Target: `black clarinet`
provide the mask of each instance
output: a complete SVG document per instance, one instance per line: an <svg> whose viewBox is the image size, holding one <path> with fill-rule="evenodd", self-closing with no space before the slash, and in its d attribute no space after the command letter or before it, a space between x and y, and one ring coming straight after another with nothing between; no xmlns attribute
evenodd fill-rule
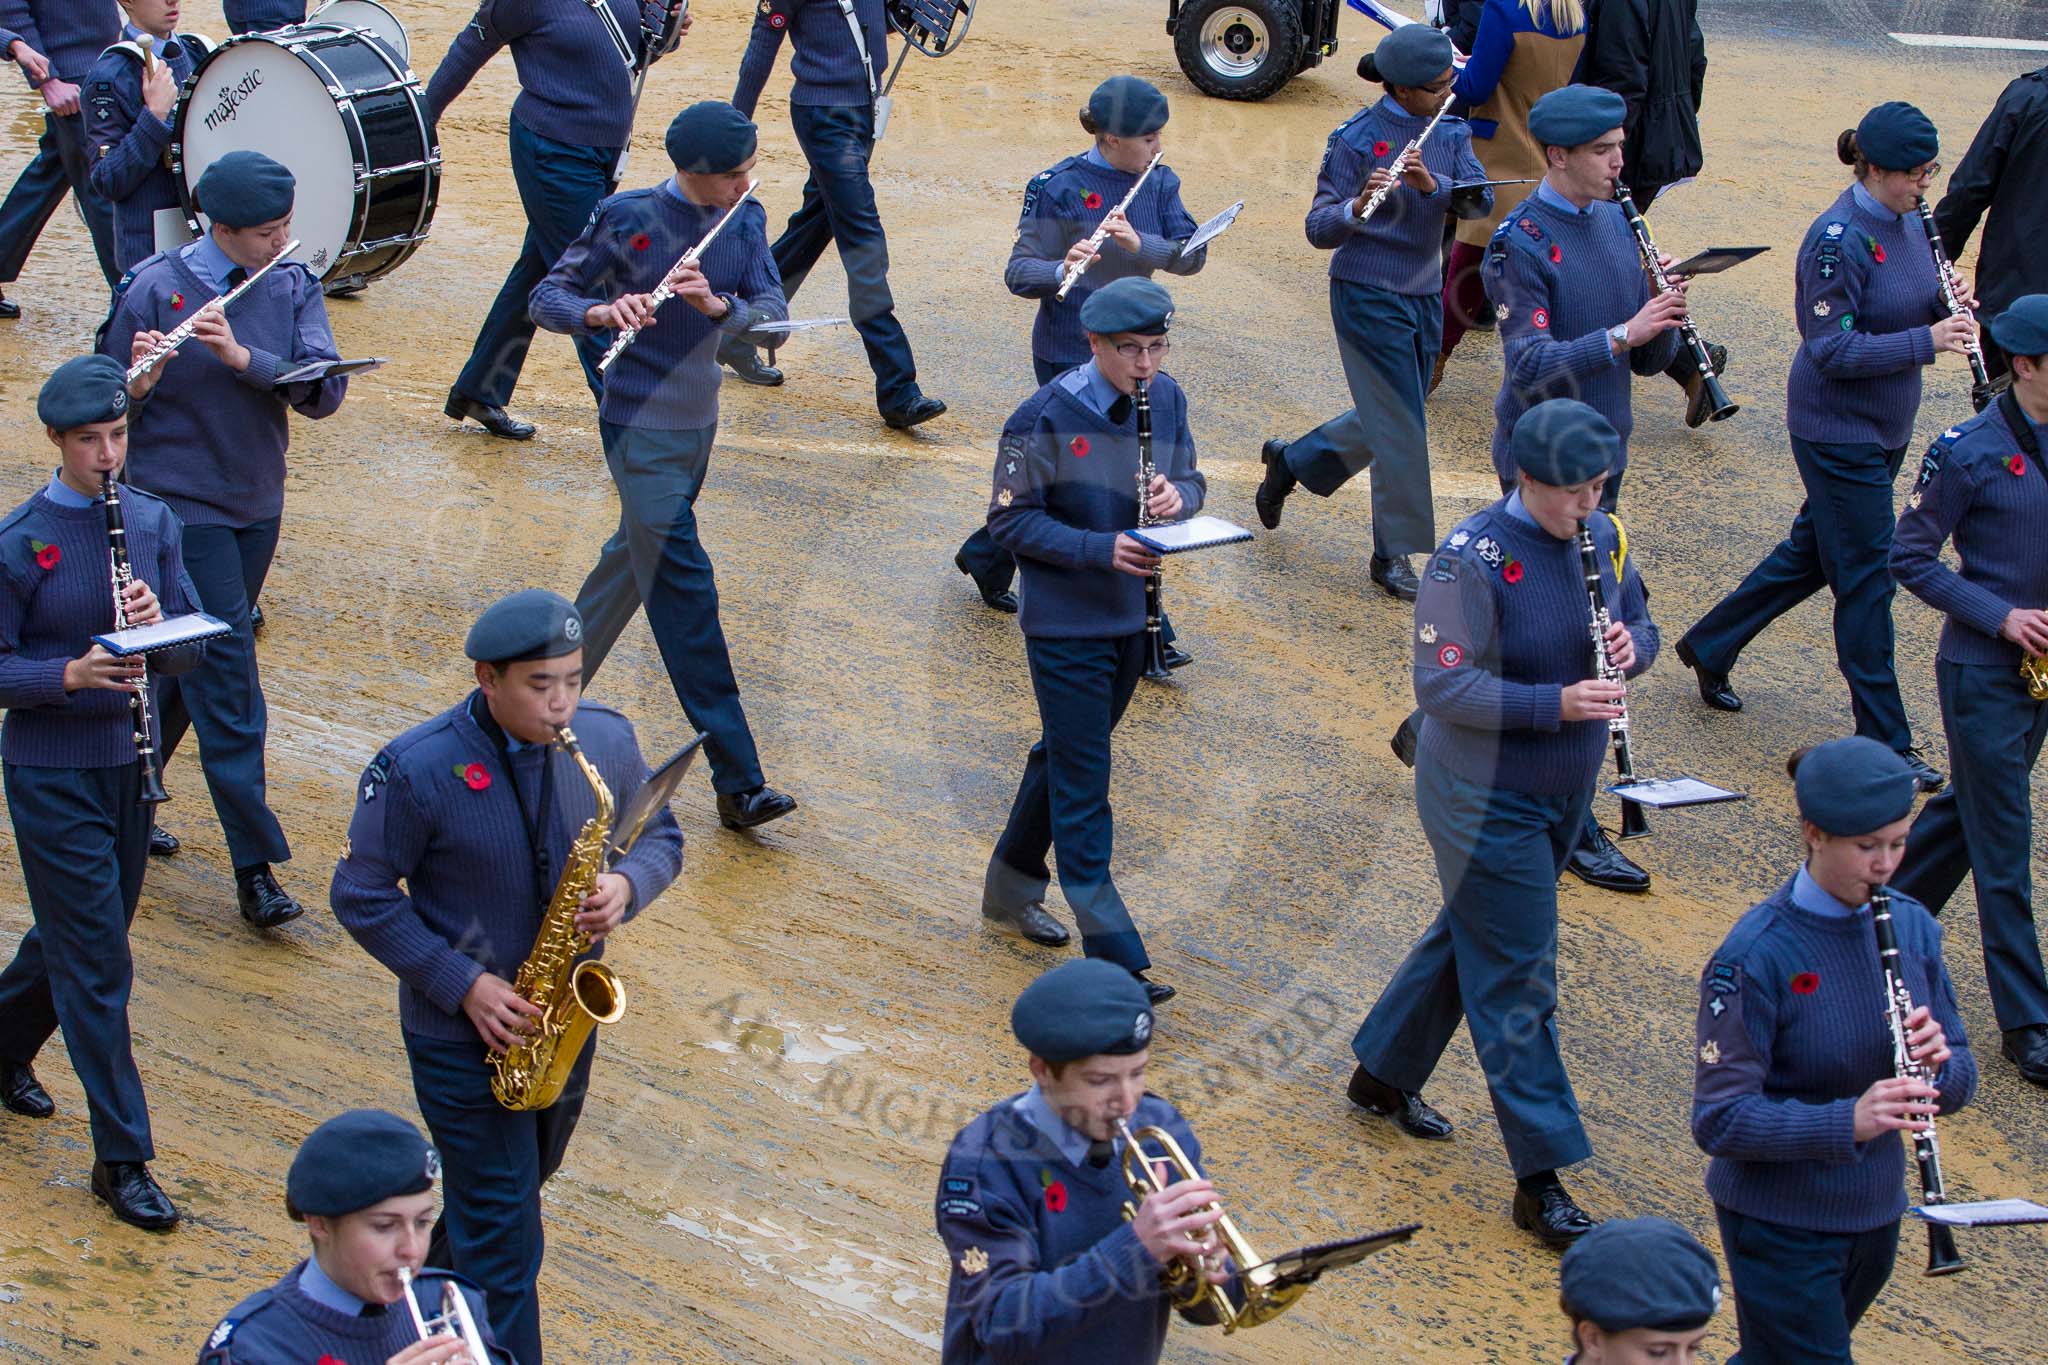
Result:
<svg viewBox="0 0 2048 1365"><path fill-rule="evenodd" d="M1952 317L1972 318L1971 312L1961 301L1955 270L1946 253L1932 210L1924 197L1916 197L1916 205L1936 268L1943 302ZM1993 386L1980 342L1972 340L1964 351L1973 376L1971 396L1974 409L1980 412L1987 407L1993 397Z"/></svg>
<svg viewBox="0 0 2048 1365"><path fill-rule="evenodd" d="M1604 592L1598 564L1598 554L1588 523L1581 522L1576 536L1589 605L1589 629L1592 640L1596 673L1603 680L1625 683L1622 670L1613 666L1607 649L1606 634L1612 619L1604 600ZM1624 785L1635 781L1630 744L1630 723L1625 696L1620 705L1621 714L1608 721L1618 777ZM1646 816L1640 803L1623 798L1621 838L1643 837L1649 833Z"/></svg>
<svg viewBox="0 0 2048 1365"><path fill-rule="evenodd" d="M1875 886L1870 893L1873 924L1884 981L1886 1014L1892 1042L1894 1072L1899 1078L1917 1080L1932 1086L1934 1074L1911 1056L1906 1021L1915 1008L1902 970L1900 952L1891 916L1891 895L1887 886ZM1947 1203L1933 1118L1913 1137L1914 1155L1919 1174L1924 1206ZM1944 1224L1928 1222L1929 1258L1925 1276L1953 1274L1966 1267L1955 1245L1952 1229Z"/></svg>
<svg viewBox="0 0 2048 1365"><path fill-rule="evenodd" d="M1149 508L1150 485L1155 475L1152 453L1152 425L1148 380L1136 380L1133 397L1138 445L1138 526L1145 527L1160 524L1161 519L1153 517ZM1146 580L1147 650L1144 678L1156 682L1168 680L1171 676L1165 658L1162 622L1163 571L1156 566Z"/></svg>
<svg viewBox="0 0 2048 1365"><path fill-rule="evenodd" d="M144 669L129 697L139 773L138 804L150 808L170 799L164 787L155 746L146 656L137 655ZM103 475L103 496L110 553L110 573L113 589L113 619L116 632L129 628L125 591L133 581L125 540L125 522L116 483L109 472Z"/></svg>
<svg viewBox="0 0 2048 1365"><path fill-rule="evenodd" d="M1739 406L1729 398L1721 384L1710 354L1691 319L1688 315L1679 324L1680 335L1692 355L1707 396L1708 420L1718 422L1739 412ZM1627 186L1617 179L1613 184L1616 202L1622 207L1635 239L1646 270L1660 293L1670 293L1674 285L1665 273L1647 224L1634 203Z"/></svg>

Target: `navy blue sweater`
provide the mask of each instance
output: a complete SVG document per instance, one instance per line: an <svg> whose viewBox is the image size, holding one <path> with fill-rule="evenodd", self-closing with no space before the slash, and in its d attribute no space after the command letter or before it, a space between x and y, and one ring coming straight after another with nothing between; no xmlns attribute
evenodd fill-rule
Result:
<svg viewBox="0 0 2048 1365"><path fill-rule="evenodd" d="M1021 1364L1058 1360L1065 1365L1151 1365L1163 1352L1172 1303L1160 1284L1161 1266L1144 1247L1120 1211L1131 1195L1117 1160L1099 1169L1069 1162L1053 1140L1016 1112L1014 1096L961 1129L949 1149L938 1185L935 1219L951 1261L941 1358L944 1365ZM1128 1120L1133 1131L1152 1124L1169 1132L1201 1170L1199 1144L1174 1106L1148 1092Z"/></svg>
<svg viewBox="0 0 2048 1365"><path fill-rule="evenodd" d="M400 980L400 1021L406 1032L449 1041L475 1042L478 1034L460 1008L463 995L485 970L510 982L531 949L572 841L595 807L593 795L571 759L548 746L505 751L480 691L388 744L371 762L356 789L355 813L329 891L336 919ZM585 701L570 726L619 804L629 798L649 774L631 725L619 712ZM664 808L615 870L634 888L628 917L645 908L677 876L682 860L681 832ZM530 823L544 761L553 764L551 818L545 833L545 878L529 856ZM471 774L480 764L483 786Z"/></svg>
<svg viewBox="0 0 2048 1365"><path fill-rule="evenodd" d="M315 1301L298 1287L307 1264L304 1260L276 1284L244 1299L216 1325L199 1352L198 1365L313 1365L315 1361L380 1362L417 1343L419 1336L403 1301L374 1316L350 1315ZM431 1317L440 1300L442 1282L451 1280L460 1285L478 1329L491 1351L491 1365L516 1365L511 1356L492 1338L482 1292L467 1280L447 1270L423 1269L413 1283L423 1309Z"/></svg>
<svg viewBox="0 0 2048 1365"><path fill-rule="evenodd" d="M1115 539L1138 525L1136 414L1117 424L1090 408L1078 394L1087 374L1077 368L1042 387L1010 416L1000 436L987 524L992 537L1019 560L1022 583L1020 623L1025 635L1052 638L1115 638L1145 629L1144 579L1111 568ZM1207 484L1198 470L1184 392L1163 370L1150 382L1154 470L1174 484L1184 501L1183 518L1195 515L1203 504Z"/></svg>
<svg viewBox="0 0 2048 1365"><path fill-rule="evenodd" d="M307 12L307 0L222 0L222 8L230 33L265 32L303 22Z"/></svg>
<svg viewBox="0 0 2048 1365"><path fill-rule="evenodd" d="M0 521L0 705L7 712L0 728L0 760L24 767L109 768L135 762L129 694L100 687L66 692L63 681L65 664L89 651L92 636L113 630L113 593L104 503L67 508L39 492ZM121 484L121 499L131 573L156 593L165 618L199 611L197 594L181 560L181 524L164 502ZM198 663L204 644L150 654L152 676L183 673Z"/></svg>
<svg viewBox="0 0 2048 1365"><path fill-rule="evenodd" d="M138 485L164 498L187 524L247 525L282 514L289 409L316 420L337 411L346 393L346 378L274 388L275 378L311 361L338 359L319 283L299 263L280 263L237 301L227 318L238 342L251 353L248 369L237 376L206 346L190 340L162 367L159 383L131 419L128 474ZM144 330L170 332L217 294L188 264L195 245L174 253L159 253L143 261L118 285L116 306L101 339L101 350L126 366L131 360L133 337Z"/></svg>
<svg viewBox="0 0 2048 1365"><path fill-rule="evenodd" d="M92 187L113 206L115 264L123 273L155 252L154 213L181 205L178 184L167 163L170 126L145 106L142 95L142 66L135 48L125 44L109 49L92 68L85 83L83 106ZM198 60L212 46L206 39L183 33L155 50L157 59L166 62L181 88Z"/></svg>
<svg viewBox="0 0 2048 1365"><path fill-rule="evenodd" d="M1462 521L1432 559L1422 578L1415 610L1414 690L1425 715L1417 762L1438 762L1469 781L1535 795L1574 795L1592 788L1610 742L1607 722L1561 720L1562 688L1594 676L1589 605L1576 541L1559 539L1509 513L1505 498ZM1624 564L1618 588L1612 559L1619 541L1612 518L1596 511L1591 520L1608 611L1628 627L1637 651L1631 678L1652 666L1661 640L1647 608L1647 591L1631 560Z"/></svg>
<svg viewBox="0 0 2048 1365"><path fill-rule="evenodd" d="M788 317L780 279L766 239L766 211L757 200L745 203L698 262L712 288L734 306L716 323L681 298L671 297L606 371L600 414L605 422L652 429L694 431L717 422L720 381L716 355L720 334L736 335L755 323ZM537 324L555 332L609 336L584 322L589 309L627 294L652 292L679 258L709 231L724 211L689 203L665 185L621 193L601 202L586 228L529 298L530 313Z"/></svg>
<svg viewBox="0 0 2048 1365"><path fill-rule="evenodd" d="M1446 115L1422 146L1421 162L1437 180L1436 192L1426 195L1404 183L1397 184L1366 223L1360 226L1352 207L1376 167L1389 166L1428 124L1429 119L1408 114L1388 95L1335 128L1329 140L1304 228L1311 246L1334 251L1329 269L1332 277L1407 295L1436 295L1443 285L1443 219L1450 206L1453 184L1486 179L1486 173L1472 151L1470 129L1461 118ZM1490 211L1492 189L1477 192Z"/></svg>
<svg viewBox="0 0 2048 1365"><path fill-rule="evenodd" d="M1174 275L1193 275L1206 263L1207 246L1187 255L1179 248L1198 226L1181 202L1179 177L1164 163L1155 168L1125 215L1141 239L1135 254L1106 238L1096 261L1061 301L1057 299L1060 263L1075 243L1091 235L1104 217L1127 196L1137 175L1095 164L1083 154L1072 156L1032 179L1026 189L1016 237L1003 278L1013 295L1040 300L1031 338L1034 356L1065 367L1086 362L1091 354L1079 317L1080 308L1092 291L1120 277L1148 277L1161 268Z"/></svg>
<svg viewBox="0 0 2048 1365"><path fill-rule="evenodd" d="M488 0L458 33L430 79L425 96L436 121L498 50L510 45L521 92L512 103L511 116L539 136L577 146L618 150L630 140L633 115L633 75L605 26L585 0ZM633 53L643 52L646 29L660 29L665 11L662 0L606 0Z"/></svg>
<svg viewBox="0 0 2048 1365"><path fill-rule="evenodd" d="M1615 358L1606 334L1613 325L1626 322L1649 301L1650 287L1635 240L1618 203L1594 200L1583 213L1561 209L1532 193L1498 229L1489 243L1485 267L1487 294L1494 301L1504 353L1504 377L1496 402L1492 455L1497 475L1507 484L1517 477L1507 444L1516 420L1531 406L1554 397L1574 397L1596 408L1613 424L1623 443L1614 474L1625 471L1632 428L1631 374L1653 375L1670 366L1679 345L1677 331L1669 331Z"/></svg>
<svg viewBox="0 0 2048 1365"><path fill-rule="evenodd" d="M855 14L862 27L871 68L864 70L851 28L835 0L761 0L738 72L732 104L751 118L786 33L793 44L791 105L856 107L870 104L884 77L887 57L883 0L853 0Z"/></svg>
<svg viewBox="0 0 2048 1365"><path fill-rule="evenodd" d="M1813 443L1871 443L1891 450L1909 442L1922 388L1921 369L1935 361L1931 324L1946 316L1930 248L1917 215L1873 214L1856 200L1853 185L1809 228L1796 259L1795 321L1803 338L1788 372L1787 418L1790 434Z"/></svg>
<svg viewBox="0 0 2048 1365"><path fill-rule="evenodd" d="M2027 422L2010 395L1938 437L1923 458L1918 484L1898 522L1892 542L1890 568L1898 583L1946 615L1937 656L1958 663L2017 666L2024 651L1998 634L2010 610L2048 605L2048 538L2040 534L2048 522L2048 473L2038 454L2025 454L2012 422ZM1953 538L1961 569L1952 571L1941 559L1942 544Z"/></svg>
<svg viewBox="0 0 2048 1365"><path fill-rule="evenodd" d="M124 18L116 0L0 0L0 30L26 43L49 59L51 76L75 84L80 83L104 49L118 39ZM28 84L39 89L41 83L30 77Z"/></svg>
<svg viewBox="0 0 2048 1365"><path fill-rule="evenodd" d="M1819 915L1792 902L1789 882L1738 920L1703 974L1696 1034L1696 1073L1692 1126L1696 1142L1711 1158L1705 1183L1716 1204L1747 1216L1821 1233L1860 1233L1898 1221L1906 1208L1904 1140L1894 1131L1862 1144L1853 1139L1854 1102L1871 1084L1894 1074L1880 964L1868 906L1848 916ZM1930 1006L1953 1053L1936 1078L1940 1113L1952 1112L1970 1101L1978 1075L1942 957L1942 934L1934 919L1914 900L1894 891L1891 914L1914 1004Z"/></svg>

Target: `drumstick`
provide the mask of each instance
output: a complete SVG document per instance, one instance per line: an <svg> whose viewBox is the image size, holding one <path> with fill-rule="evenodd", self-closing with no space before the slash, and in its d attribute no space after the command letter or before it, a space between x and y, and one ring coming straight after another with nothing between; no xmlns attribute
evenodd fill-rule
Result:
<svg viewBox="0 0 2048 1365"><path fill-rule="evenodd" d="M142 54L145 76L154 75L156 63L152 53L154 39L152 35L146 33L138 35L136 42Z"/></svg>

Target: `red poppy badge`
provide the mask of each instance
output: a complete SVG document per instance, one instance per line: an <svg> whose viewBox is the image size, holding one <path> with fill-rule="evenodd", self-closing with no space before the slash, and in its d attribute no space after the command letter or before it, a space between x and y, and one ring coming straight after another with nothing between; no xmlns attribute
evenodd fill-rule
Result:
<svg viewBox="0 0 2048 1365"><path fill-rule="evenodd" d="M30 543L37 564L46 571L53 570L61 561L61 549L56 545L31 539Z"/></svg>
<svg viewBox="0 0 2048 1365"><path fill-rule="evenodd" d="M646 251L651 245L651 237L645 233L639 233L631 238L630 245L634 251Z"/></svg>
<svg viewBox="0 0 2048 1365"><path fill-rule="evenodd" d="M2019 453L2014 453L2006 464L2013 476L2024 476L2026 469L2026 463L2023 455Z"/></svg>
<svg viewBox="0 0 2048 1365"><path fill-rule="evenodd" d="M1375 158L1386 156L1390 150L1390 143L1385 140L1380 140L1373 144L1372 153Z"/></svg>
<svg viewBox="0 0 2048 1365"><path fill-rule="evenodd" d="M1502 571L1502 578L1509 584L1519 583L1522 579L1524 571L1522 564L1517 560L1508 560Z"/></svg>
<svg viewBox="0 0 2048 1365"><path fill-rule="evenodd" d="M1085 458L1091 450L1091 444L1085 436L1076 435L1070 442L1070 449L1077 458Z"/></svg>
<svg viewBox="0 0 2048 1365"><path fill-rule="evenodd" d="M1817 974L1810 972L1803 972L1794 976L1790 983L1792 991L1799 995L1811 995L1817 992L1820 980Z"/></svg>
<svg viewBox="0 0 2048 1365"><path fill-rule="evenodd" d="M1103 203L1101 194L1091 191L1084 195L1082 202L1084 208L1092 211L1101 207Z"/></svg>
<svg viewBox="0 0 2048 1365"><path fill-rule="evenodd" d="M487 768L479 762L472 762L465 765L459 764L454 767L455 775L462 779L471 790L478 791L486 790L491 784L491 776Z"/></svg>

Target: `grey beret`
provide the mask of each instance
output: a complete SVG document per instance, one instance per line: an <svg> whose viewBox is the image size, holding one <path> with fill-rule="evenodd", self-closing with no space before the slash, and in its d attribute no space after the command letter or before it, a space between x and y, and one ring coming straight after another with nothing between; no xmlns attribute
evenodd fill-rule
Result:
<svg viewBox="0 0 2048 1365"><path fill-rule="evenodd" d="M1128 970L1104 959L1074 959L1042 974L1019 995L1011 1014L1013 1033L1029 1053L1051 1063L1064 1063L1099 1055L1128 1055L1148 1047L1154 1019L1145 987Z"/></svg>

